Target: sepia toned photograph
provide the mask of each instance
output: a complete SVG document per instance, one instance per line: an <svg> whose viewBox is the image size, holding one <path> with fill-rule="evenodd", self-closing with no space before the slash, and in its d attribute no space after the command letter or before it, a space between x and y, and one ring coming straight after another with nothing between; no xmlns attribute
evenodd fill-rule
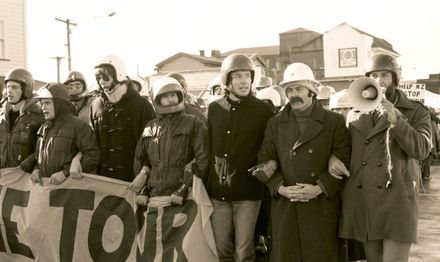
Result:
<svg viewBox="0 0 440 262"><path fill-rule="evenodd" d="M439 4L433 0L408 1L242 0L170 0L152 1L130 0L0 0L0 262L106 261L277 262L440 262L440 27Z"/></svg>

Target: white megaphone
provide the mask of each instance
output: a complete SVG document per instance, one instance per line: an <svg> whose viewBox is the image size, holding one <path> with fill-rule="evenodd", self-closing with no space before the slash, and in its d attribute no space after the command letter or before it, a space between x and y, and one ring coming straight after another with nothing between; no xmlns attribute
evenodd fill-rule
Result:
<svg viewBox="0 0 440 262"><path fill-rule="evenodd" d="M361 112L369 112L377 108L381 101L383 96L381 88L378 83L374 80L370 78L365 77L358 78L349 86L348 93L349 100L354 110L358 110Z"/></svg>

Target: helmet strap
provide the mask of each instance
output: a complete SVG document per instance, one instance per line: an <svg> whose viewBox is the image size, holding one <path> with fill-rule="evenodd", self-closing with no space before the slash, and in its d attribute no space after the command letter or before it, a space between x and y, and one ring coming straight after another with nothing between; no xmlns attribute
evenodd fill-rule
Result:
<svg viewBox="0 0 440 262"><path fill-rule="evenodd" d="M111 93L121 85L115 81L113 82L112 82L109 89L107 90Z"/></svg>
<svg viewBox="0 0 440 262"><path fill-rule="evenodd" d="M109 93L105 93L105 95L110 103L114 103L118 102L127 91L127 86L123 84L119 83L118 83L114 85L112 84L111 88ZM126 88L121 88L124 87Z"/></svg>

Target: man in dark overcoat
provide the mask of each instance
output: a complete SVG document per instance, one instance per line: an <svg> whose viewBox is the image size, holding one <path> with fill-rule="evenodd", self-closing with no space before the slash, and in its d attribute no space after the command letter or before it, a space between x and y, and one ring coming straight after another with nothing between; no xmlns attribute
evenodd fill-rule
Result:
<svg viewBox="0 0 440 262"><path fill-rule="evenodd" d="M385 92L385 97L381 98L380 104L373 111L359 115L357 120L352 121L349 127L352 139L352 153L350 167L350 177L345 185L342 197L343 201L341 223L339 234L342 238L353 239L363 242L366 256L368 261L408 261L411 244L416 242L418 213L418 187L421 172L418 161L427 157L430 150L431 129L429 113L420 103L409 100L401 90L397 89L400 77L400 66L392 56L381 54L372 57L368 66L366 76L372 78Z"/></svg>
<svg viewBox="0 0 440 262"><path fill-rule="evenodd" d="M350 139L348 130L343 116L325 109L316 98L318 94L317 83L311 70L307 65L300 63L293 63L286 68L282 85L289 100L289 104L277 115L268 122L263 143L259 155L260 165L253 174L261 179L258 170L263 170L269 179L267 183L273 196L271 213L272 231L272 244L271 261L338 261L339 253L337 231L340 212L340 198L339 194L343 181L328 173L329 157L335 156L347 164L350 156Z"/></svg>

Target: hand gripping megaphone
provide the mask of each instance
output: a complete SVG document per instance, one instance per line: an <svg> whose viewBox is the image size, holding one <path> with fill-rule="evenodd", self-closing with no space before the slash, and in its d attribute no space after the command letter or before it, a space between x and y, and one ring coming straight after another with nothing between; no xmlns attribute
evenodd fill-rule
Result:
<svg viewBox="0 0 440 262"><path fill-rule="evenodd" d="M358 110L361 112L369 112L377 108L380 103L382 99L382 92L381 88L378 83L374 80L370 78L366 77L357 78L349 87L348 94L349 100L354 110Z"/></svg>

